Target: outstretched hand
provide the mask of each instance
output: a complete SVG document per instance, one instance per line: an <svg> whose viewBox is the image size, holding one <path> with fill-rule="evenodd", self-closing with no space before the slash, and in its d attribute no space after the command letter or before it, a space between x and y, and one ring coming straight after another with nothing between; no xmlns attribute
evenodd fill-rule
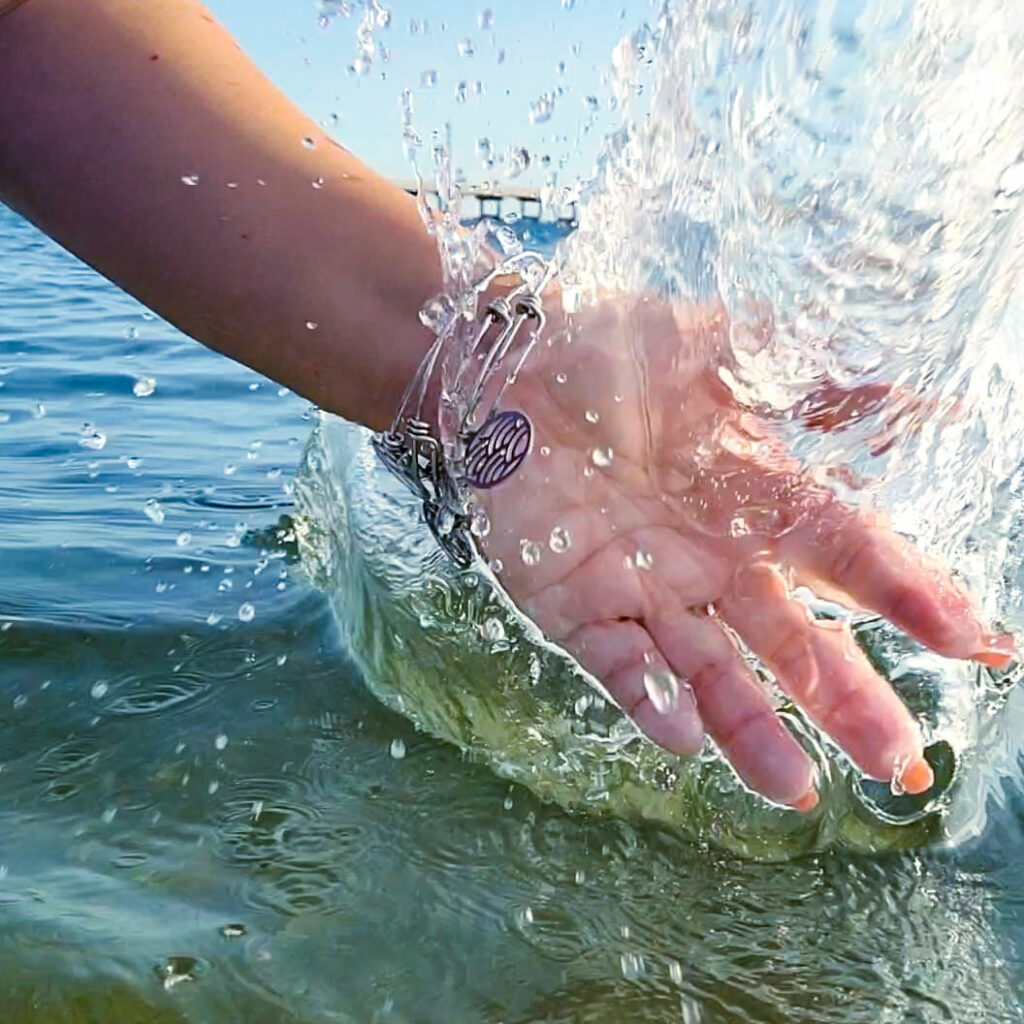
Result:
<svg viewBox="0 0 1024 1024"><path fill-rule="evenodd" d="M614 299L570 317L557 316L503 399L502 407L523 410L534 426L533 451L508 482L479 493L493 525L483 544L487 558L501 558L506 590L546 633L577 657L648 737L671 752L693 754L708 732L746 784L774 801L807 811L818 802L812 762L775 713L773 700L742 657L740 641L770 669L780 686L869 776L899 780L912 794L926 790L933 782L917 724L888 683L875 672L843 623L816 620L790 590L796 584L880 614L942 655L1002 665L1013 651L1012 637L989 634L965 592L878 516L848 507L806 473L762 419L739 405L718 372L728 361L725 320L718 311L672 308L652 299Z"/></svg>

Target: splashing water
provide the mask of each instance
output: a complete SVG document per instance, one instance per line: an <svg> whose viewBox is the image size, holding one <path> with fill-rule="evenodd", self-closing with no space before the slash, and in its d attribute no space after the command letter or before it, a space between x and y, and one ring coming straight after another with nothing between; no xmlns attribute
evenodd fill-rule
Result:
<svg viewBox="0 0 1024 1024"><path fill-rule="evenodd" d="M655 291L665 300L720 304L728 315L731 362L719 375L740 402L768 418L817 477L854 505L886 507L898 528L957 569L981 598L986 614L1020 626L1022 556L1017 520L1024 486L1021 360L1012 339L1024 316L1021 302L1024 92L1014 57L1024 51L1024 27L1009 5L982 0L968 16L956 3L750 4L705 0L674 8L615 49L613 83L624 124L609 140L581 207L579 228L558 255L564 288L584 296ZM381 700L542 795L569 805L661 820L751 855L776 858L838 842L869 850L917 844L937 837L949 794L925 804L862 784L842 757L782 701L780 711L819 767L823 812L801 820L748 794L712 751L694 760L671 757L640 738L603 691L513 607L484 567L456 573L417 522L418 507L378 466L364 434L328 417L311 442L297 494L305 514L300 538L312 575L331 592L351 649ZM929 654L875 618L854 623L858 641L922 719L929 742L941 737L960 756L974 750L988 715L1009 690L1003 677ZM443 145L435 150L441 212L428 221L439 242L446 282L434 319L473 318L478 300L472 286L501 244L485 222L469 232L457 220L459 192ZM442 368L448 427L460 417L460 347ZM839 395L848 400L849 413L833 424L822 413ZM614 470L611 446L591 451L594 466ZM521 560L529 568L541 546L524 539ZM638 551L636 567L650 569L652 556ZM669 704L665 686L655 685L653 699Z"/></svg>
<svg viewBox="0 0 1024 1024"><path fill-rule="evenodd" d="M993 612L1020 598L1000 592L997 582L1005 565L1006 480L1018 471L1024 433L1020 387L1024 365L1015 339L1024 311L1018 283L1024 270L1020 174L1024 120L1024 82L1016 71L1024 44L1024 28L1014 5L991 0L965 9L955 2L747 4L707 0L671 8L658 24L621 43L615 54L617 97L631 112L610 142L566 256L564 274L583 290L657 291L668 299L719 300L728 312L733 363L727 381L739 400L782 421L805 463L859 504L876 499L893 514L896 526L959 567ZM825 401L841 393L860 394L863 407L832 431L806 430Z"/></svg>

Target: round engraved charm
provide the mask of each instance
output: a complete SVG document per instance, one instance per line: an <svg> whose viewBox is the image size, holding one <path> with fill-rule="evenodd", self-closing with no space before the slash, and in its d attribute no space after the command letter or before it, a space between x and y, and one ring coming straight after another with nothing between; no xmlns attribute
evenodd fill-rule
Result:
<svg viewBox="0 0 1024 1024"><path fill-rule="evenodd" d="M465 470L469 482L478 489L491 488L503 482L518 470L529 453L533 437L532 425L526 415L516 410L508 410L490 416L481 428L471 436L466 447Z"/></svg>

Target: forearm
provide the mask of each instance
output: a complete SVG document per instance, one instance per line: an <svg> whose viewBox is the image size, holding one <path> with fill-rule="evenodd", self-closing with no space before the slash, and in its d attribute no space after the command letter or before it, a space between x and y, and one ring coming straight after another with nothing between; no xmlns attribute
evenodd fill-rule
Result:
<svg viewBox="0 0 1024 1024"><path fill-rule="evenodd" d="M194 0L30 0L0 22L0 197L91 265L193 337L269 375L326 408L378 428L386 423L430 339L417 320L417 309L440 285L439 260L412 201L331 141L254 67L230 36Z"/></svg>

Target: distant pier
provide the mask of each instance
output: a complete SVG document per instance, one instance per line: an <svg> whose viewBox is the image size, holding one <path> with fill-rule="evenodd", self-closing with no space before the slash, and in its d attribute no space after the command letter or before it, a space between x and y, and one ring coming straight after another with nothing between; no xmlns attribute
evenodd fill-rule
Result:
<svg viewBox="0 0 1024 1024"><path fill-rule="evenodd" d="M461 219L473 219L485 217L500 219L512 212L525 219L540 220L544 214L546 219L568 226L575 226L577 219L577 204L575 200L559 203L548 203L546 211L541 188L533 186L485 185L463 186ZM438 193L435 187L424 182L423 188L427 203L434 208L438 208ZM419 190L414 180L401 180L393 183L398 187L415 196ZM475 202L476 206L466 209L467 205Z"/></svg>

